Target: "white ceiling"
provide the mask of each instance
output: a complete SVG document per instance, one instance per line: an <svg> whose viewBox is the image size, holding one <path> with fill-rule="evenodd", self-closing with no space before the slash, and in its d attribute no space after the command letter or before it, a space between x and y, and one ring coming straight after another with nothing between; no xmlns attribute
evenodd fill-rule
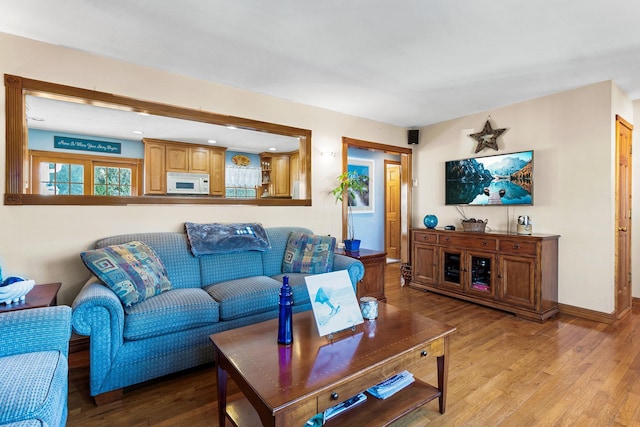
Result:
<svg viewBox="0 0 640 427"><path fill-rule="evenodd" d="M178 1L128 0L91 1L83 0L0 0L0 32L5 32L207 80L404 127L422 126L602 81L612 80L633 99L640 98L640 0L488 0L323 0L184 0Z"/></svg>
<svg viewBox="0 0 640 427"><path fill-rule="evenodd" d="M118 108L111 108L67 101L55 100L50 98L27 95L26 102L28 128L49 131L140 141L144 138L149 138L225 147L231 151L258 153L269 151L276 152L291 152L299 149L300 143L299 138L238 128L232 128L200 122L183 120L161 116L143 115Z"/></svg>

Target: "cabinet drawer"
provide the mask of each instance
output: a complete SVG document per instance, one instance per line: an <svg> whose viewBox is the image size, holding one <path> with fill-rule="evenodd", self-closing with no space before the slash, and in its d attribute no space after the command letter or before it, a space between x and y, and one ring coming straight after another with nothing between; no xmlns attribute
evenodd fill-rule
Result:
<svg viewBox="0 0 640 427"><path fill-rule="evenodd" d="M323 411L375 385L396 374L406 370L414 374L415 377L423 377L433 370L436 365L435 357L444 355L444 338L440 338L416 349L410 351L380 365L374 370L356 380L328 389L317 397L318 412Z"/></svg>
<svg viewBox="0 0 640 427"><path fill-rule="evenodd" d="M497 242L495 238L476 236L471 237L461 236L443 236L439 243L442 245L453 246L462 248L477 249L495 251L497 247Z"/></svg>
<svg viewBox="0 0 640 427"><path fill-rule="evenodd" d="M438 235L433 233L429 233L415 232L414 235L414 242L429 243L437 243L438 239Z"/></svg>
<svg viewBox="0 0 640 427"><path fill-rule="evenodd" d="M516 255L536 256L537 243L535 242L524 241L514 240L500 240L499 249L501 253Z"/></svg>

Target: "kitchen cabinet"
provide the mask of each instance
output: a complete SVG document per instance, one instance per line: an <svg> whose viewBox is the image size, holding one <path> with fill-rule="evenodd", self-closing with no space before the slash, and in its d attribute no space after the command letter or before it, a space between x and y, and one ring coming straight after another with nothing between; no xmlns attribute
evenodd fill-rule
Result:
<svg viewBox="0 0 640 427"><path fill-rule="evenodd" d="M169 141L144 138L143 142L145 147L144 169L145 181L145 194L166 194L166 172L208 173L210 177L210 196L223 196L225 183L225 147L213 147Z"/></svg>
<svg viewBox="0 0 640 427"><path fill-rule="evenodd" d="M225 149L211 147L209 151L210 155L210 195L215 196L225 196Z"/></svg>
<svg viewBox="0 0 640 427"><path fill-rule="evenodd" d="M167 144L165 149L166 151L166 171L171 172L203 173L210 174L210 151L208 147L188 147L189 144L173 145Z"/></svg>
<svg viewBox="0 0 640 427"><path fill-rule="evenodd" d="M558 235L522 235L499 233L481 233L423 229L413 229L411 233L412 243L412 277L410 286L470 301L511 312L521 317L542 322L558 313Z"/></svg>
<svg viewBox="0 0 640 427"><path fill-rule="evenodd" d="M285 154L261 153L262 175L262 188L261 197L280 197L282 198L291 197L290 154Z"/></svg>
<svg viewBox="0 0 640 427"><path fill-rule="evenodd" d="M211 162L210 155L211 149L207 147L190 147L188 151L188 157L189 161L188 166L188 172L193 173L203 173L211 175Z"/></svg>
<svg viewBox="0 0 640 427"><path fill-rule="evenodd" d="M166 194L165 145L149 141L144 144L144 182L145 194L153 194L162 195Z"/></svg>
<svg viewBox="0 0 640 427"><path fill-rule="evenodd" d="M299 151L294 151L296 152L291 153L290 160L290 174L291 196L295 199L300 198L300 184L301 180L300 175L300 160Z"/></svg>

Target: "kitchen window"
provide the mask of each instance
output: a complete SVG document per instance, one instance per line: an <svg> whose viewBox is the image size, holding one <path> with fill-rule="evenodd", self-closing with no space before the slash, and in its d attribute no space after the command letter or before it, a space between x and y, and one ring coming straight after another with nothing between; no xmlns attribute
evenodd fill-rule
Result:
<svg viewBox="0 0 640 427"><path fill-rule="evenodd" d="M141 183L139 179L141 167L141 159L115 158L97 158L93 156L86 156L62 153L31 151L32 178L31 182L35 184L31 190L31 194L52 195L86 195L109 196L135 196L141 194Z"/></svg>

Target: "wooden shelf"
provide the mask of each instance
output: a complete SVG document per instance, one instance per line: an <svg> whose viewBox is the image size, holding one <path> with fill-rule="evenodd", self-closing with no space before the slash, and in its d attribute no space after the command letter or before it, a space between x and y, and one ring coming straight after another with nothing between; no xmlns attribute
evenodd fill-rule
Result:
<svg viewBox="0 0 640 427"><path fill-rule="evenodd" d="M374 397L368 394L366 401L328 421L324 426L357 427L362 426L365 419L375 420L375 425L386 426L414 410L439 397L441 393L437 388L416 378L415 382L388 398L383 400ZM246 398L242 397L238 399L227 402L227 418L233 426L246 426L261 425L260 419L256 411Z"/></svg>
<svg viewBox="0 0 640 427"><path fill-rule="evenodd" d="M363 426L363 420L367 420L375 421L375 425L386 426L427 403L439 397L441 394L438 389L429 384L416 379L414 383L390 397L384 400L378 399L368 394L365 402L333 418L324 425L327 426L354 427Z"/></svg>
<svg viewBox="0 0 640 427"><path fill-rule="evenodd" d="M247 426L260 426L262 423L256 411L247 399L243 396L239 398L239 399L227 402L227 420L231 422L231 425L238 427Z"/></svg>

